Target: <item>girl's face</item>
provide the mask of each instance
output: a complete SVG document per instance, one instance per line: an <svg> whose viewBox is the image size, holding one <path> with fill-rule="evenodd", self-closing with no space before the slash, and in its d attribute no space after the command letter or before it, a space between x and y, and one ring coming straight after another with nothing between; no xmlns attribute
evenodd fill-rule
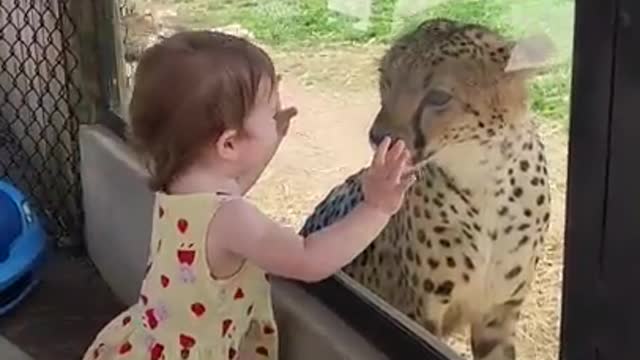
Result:
<svg viewBox="0 0 640 360"><path fill-rule="evenodd" d="M277 88L272 91L266 81L262 81L260 85L255 106L249 114L244 124L245 136L242 140L243 151L241 155L241 160L247 165L247 169L251 172L256 172L260 174L271 160L277 149L281 139L277 131L275 117L278 110L279 98L279 93Z"/></svg>
<svg viewBox="0 0 640 360"><path fill-rule="evenodd" d="M243 188L248 189L255 183L275 154L281 141L285 135L288 122L292 115L282 115L278 82L273 90L269 81L262 81L260 85L255 106L245 120L244 127L245 133L238 141L238 162L240 173L239 181Z"/></svg>
<svg viewBox="0 0 640 360"><path fill-rule="evenodd" d="M223 161L226 174L236 180L244 193L255 183L273 157L281 141L286 134L290 119L297 114L297 110L293 107L282 110L279 97L278 82L273 90L270 80L266 79L260 83L255 105L244 121L243 131L231 130L226 130L216 142L215 158Z"/></svg>

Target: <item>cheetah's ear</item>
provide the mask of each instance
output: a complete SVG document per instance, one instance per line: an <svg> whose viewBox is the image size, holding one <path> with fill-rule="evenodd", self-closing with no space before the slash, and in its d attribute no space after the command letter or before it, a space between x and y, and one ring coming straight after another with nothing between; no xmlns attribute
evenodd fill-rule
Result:
<svg viewBox="0 0 640 360"><path fill-rule="evenodd" d="M551 65L551 60L556 51L555 46L550 38L545 34L538 34L523 38L517 41L511 51L510 57L504 70L505 72L510 73L524 71L534 71L541 70Z"/></svg>

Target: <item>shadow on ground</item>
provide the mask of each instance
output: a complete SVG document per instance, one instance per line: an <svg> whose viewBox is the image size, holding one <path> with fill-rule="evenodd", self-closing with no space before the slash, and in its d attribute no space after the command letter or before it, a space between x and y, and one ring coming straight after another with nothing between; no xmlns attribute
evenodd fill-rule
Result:
<svg viewBox="0 0 640 360"><path fill-rule="evenodd" d="M107 286L93 266L88 261L86 257L73 257L57 250L50 258L45 270L43 282L29 297L12 312L0 318L0 334L37 360L72 360L81 359L85 349L103 325L124 308Z"/></svg>

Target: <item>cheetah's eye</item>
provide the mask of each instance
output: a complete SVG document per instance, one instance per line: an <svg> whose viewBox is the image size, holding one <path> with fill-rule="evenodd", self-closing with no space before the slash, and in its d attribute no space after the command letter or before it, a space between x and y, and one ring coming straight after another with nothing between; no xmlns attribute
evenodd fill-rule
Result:
<svg viewBox="0 0 640 360"><path fill-rule="evenodd" d="M444 106L452 99L452 95L442 90L433 89L429 91L426 96L425 99L426 104L433 106Z"/></svg>

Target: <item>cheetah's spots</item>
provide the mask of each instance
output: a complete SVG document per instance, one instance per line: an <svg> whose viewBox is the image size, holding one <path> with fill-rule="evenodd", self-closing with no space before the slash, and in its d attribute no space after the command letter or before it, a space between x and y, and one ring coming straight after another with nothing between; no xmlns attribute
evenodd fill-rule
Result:
<svg viewBox="0 0 640 360"><path fill-rule="evenodd" d="M433 258L428 258L427 262L428 264L432 270L436 270L439 267L440 263L439 261Z"/></svg>
<svg viewBox="0 0 640 360"><path fill-rule="evenodd" d="M472 271L475 270L475 265L470 257L466 255L464 255L464 259L465 265L468 269Z"/></svg>
<svg viewBox="0 0 640 360"><path fill-rule="evenodd" d="M413 210L413 214L416 218L420 218L420 210L418 206L416 205L414 205Z"/></svg>
<svg viewBox="0 0 640 360"><path fill-rule="evenodd" d="M514 279L516 277L522 272L522 267L519 265L517 265L505 274L505 279L510 280Z"/></svg>
<svg viewBox="0 0 640 360"><path fill-rule="evenodd" d="M523 194L524 191L523 190L521 187L515 187L513 191L513 196L516 198L520 198Z"/></svg>
<svg viewBox="0 0 640 360"><path fill-rule="evenodd" d="M512 231L513 230L513 226L512 225L508 225L510 226L505 227L504 232L505 235L509 235Z"/></svg>
<svg viewBox="0 0 640 360"><path fill-rule="evenodd" d="M414 255L413 251L411 247L407 247L406 250L406 258L410 261L414 261Z"/></svg>
<svg viewBox="0 0 640 360"><path fill-rule="evenodd" d="M445 239L441 239L440 238L439 243L443 248L449 248L451 247L451 243L447 240Z"/></svg>
<svg viewBox="0 0 640 360"><path fill-rule="evenodd" d="M531 225L527 223L522 223L524 224L520 224L517 229L520 231L523 231L529 229Z"/></svg>
<svg viewBox="0 0 640 360"><path fill-rule="evenodd" d="M448 280L446 280L443 282L435 289L434 293L435 295L444 296L450 296L452 292L455 287L455 285L452 281Z"/></svg>
<svg viewBox="0 0 640 360"><path fill-rule="evenodd" d="M524 299L512 299L514 300L509 300L504 303L504 305L511 307L517 307L521 306L524 302Z"/></svg>
<svg viewBox="0 0 640 360"><path fill-rule="evenodd" d="M426 242L426 235L424 230L422 229L418 229L417 234L417 238L420 243L423 244Z"/></svg>
<svg viewBox="0 0 640 360"><path fill-rule="evenodd" d="M507 215L509 211L509 208L506 206L502 206L498 211L498 215L502 217Z"/></svg>
<svg viewBox="0 0 640 360"><path fill-rule="evenodd" d="M517 245L515 249L512 250L512 252L516 252L517 251L521 248L525 246L530 240L530 237L527 235L523 235L523 237L519 240Z"/></svg>

